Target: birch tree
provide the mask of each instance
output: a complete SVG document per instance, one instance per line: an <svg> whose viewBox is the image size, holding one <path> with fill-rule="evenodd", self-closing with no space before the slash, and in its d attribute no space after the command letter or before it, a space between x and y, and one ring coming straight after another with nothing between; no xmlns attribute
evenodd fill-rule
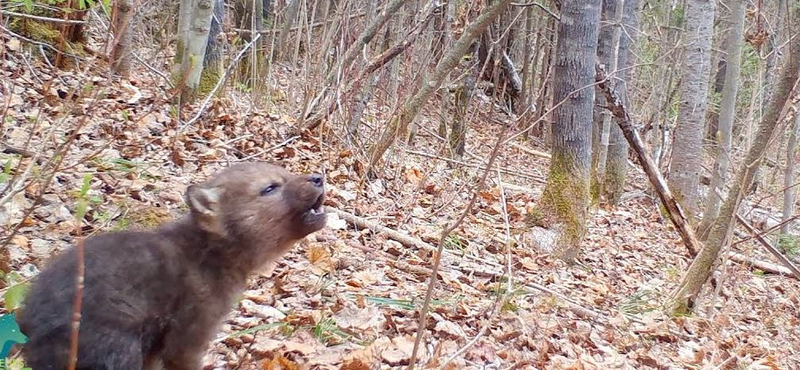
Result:
<svg viewBox="0 0 800 370"><path fill-rule="evenodd" d="M617 68L617 51L619 47L620 27L623 5L623 0L602 0L601 24L598 38L597 57L599 63L604 66L606 70L614 72ZM608 139L611 122L608 113L604 108L607 99L601 94L595 94L594 121L592 135L592 167L594 174L592 181L593 197L598 198L602 192L603 178L605 173L608 144Z"/></svg>
<svg viewBox="0 0 800 370"><path fill-rule="evenodd" d="M733 127L735 115L735 106L738 89L738 83L740 71L744 24L745 6L743 0L729 0L728 5L731 12L730 29L726 43L726 60L725 77L719 116L718 130L714 135L718 142L716 149L716 159L711 181L706 198L705 209L702 220L698 228L698 234L702 241L707 234L709 228L719 213L720 203L716 192L721 192L726 181L730 160Z"/></svg>
<svg viewBox="0 0 800 370"><path fill-rule="evenodd" d="M713 223L704 246L689 267L678 288L671 296L665 307L668 312L675 314L685 313L693 309L702 287L712 272L712 268L722 249L729 242L733 229L735 216L745 194L762 162L769 143L779 125L779 121L797 82L800 70L800 37L795 37L790 40L787 55L781 73L777 78L775 89L770 98L756 134L748 151L736 174L735 180L731 184L731 188L720 208L720 214ZM800 6L791 6L791 25L800 25Z"/></svg>
<svg viewBox="0 0 800 370"><path fill-rule="evenodd" d="M178 70L178 85L180 89L182 102L191 101L195 95L200 83L212 20L214 4L214 0L181 0L179 14L178 37L176 59Z"/></svg>
<svg viewBox="0 0 800 370"><path fill-rule="evenodd" d="M624 190L624 184L628 169L628 153L629 145L618 125L611 124L608 145L606 173L603 177L604 181L602 189L604 197L609 204L615 205L619 202ZM633 62L633 54L632 49L637 39L638 29L638 22L639 0L624 0L622 27L620 35L617 60L618 77L614 89L619 92L623 104L628 104L628 93L627 84Z"/></svg>
<svg viewBox="0 0 800 370"><path fill-rule="evenodd" d="M702 142L707 102L711 56L711 46L715 8L715 0L688 0L685 12L686 22L684 57L681 68L680 103L678 118L678 125L675 131L671 165L669 171L669 185L678 200L690 216L694 216L697 210L699 179L702 166Z"/></svg>

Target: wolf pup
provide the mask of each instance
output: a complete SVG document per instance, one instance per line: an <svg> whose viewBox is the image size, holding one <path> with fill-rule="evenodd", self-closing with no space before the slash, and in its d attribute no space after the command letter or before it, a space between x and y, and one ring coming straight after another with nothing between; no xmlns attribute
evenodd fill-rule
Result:
<svg viewBox="0 0 800 370"><path fill-rule="evenodd" d="M245 288L248 275L267 263L277 260L299 240L325 226L326 216L322 209L324 198L323 176L319 175L295 175L280 167L263 163L245 163L226 168L205 183L189 186L185 196L191 212L181 219L152 230L112 232L87 238L85 242L85 283L76 368L84 370L124 370L141 369L201 370L203 354L237 294ZM76 286L77 256L73 248L53 260L37 277L19 314L20 329L30 339L22 350L26 363L34 370L66 370L68 364L72 310Z"/></svg>

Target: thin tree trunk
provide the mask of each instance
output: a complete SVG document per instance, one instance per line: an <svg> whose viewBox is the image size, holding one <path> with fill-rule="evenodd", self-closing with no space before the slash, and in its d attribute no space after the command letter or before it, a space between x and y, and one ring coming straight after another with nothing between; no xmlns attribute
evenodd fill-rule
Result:
<svg viewBox="0 0 800 370"><path fill-rule="evenodd" d="M685 313L692 310L702 287L710 275L712 268L722 248L728 243L733 230L735 215L748 187L753 180L755 172L760 166L769 143L778 126L780 116L787 104L794 87L798 80L798 75L800 71L800 37L795 37L790 42L786 62L762 119L755 137L737 173L736 178L720 209L720 214L713 224L705 245L689 267L678 288L672 295L665 308L669 312L675 314ZM800 7L793 7L792 12L793 25L800 25Z"/></svg>
<svg viewBox="0 0 800 370"><path fill-rule="evenodd" d="M774 81L776 73L774 73L774 67L779 61L779 56L784 53L778 53L778 48L782 46L786 36L784 28L784 18L787 13L787 0L777 0L777 12L773 28L775 31L770 34L767 44L769 55L767 56L763 71L763 83L762 87L763 91L762 95L761 106L763 112L774 89Z"/></svg>
<svg viewBox="0 0 800 370"><path fill-rule="evenodd" d="M131 0L120 0L115 3L112 23L112 27L114 34L114 42L112 50L111 65L113 71L117 74L123 77L129 77L133 58L132 49L131 51L133 37L135 26L136 11L131 7Z"/></svg>
<svg viewBox="0 0 800 370"><path fill-rule="evenodd" d="M718 131L714 135L718 141L714 169L706 198L705 209L702 220L698 227L698 234L702 241L708 236L709 229L719 213L720 202L716 192L721 192L726 181L730 162L730 155L732 143L732 132L735 116L735 112L742 51L745 8L744 0L730 0L728 3L731 13L730 29L726 43L727 48L726 52L727 56L723 89L718 124Z"/></svg>
<svg viewBox="0 0 800 370"><path fill-rule="evenodd" d="M522 114L527 110L530 105L531 99L531 90L532 80L531 75L532 63L536 63L536 55L533 51L533 45L538 42L538 37L532 37L534 26L533 6L525 8L525 19L524 34L522 39L524 43L524 49L523 54L524 60L521 72L522 84L522 89L520 101L521 103L517 108L516 114Z"/></svg>
<svg viewBox="0 0 800 370"><path fill-rule="evenodd" d="M605 72L598 65L596 79L601 91L606 97L609 109L615 117L615 121L632 148L638 159L653 188L682 239L690 254L694 255L701 246L693 230L688 223L686 216L667 185L654 161L649 157L638 131L633 126L632 119L628 110L614 90L609 86Z"/></svg>
<svg viewBox="0 0 800 370"><path fill-rule="evenodd" d="M336 63L339 68L333 68L327 76L328 83L334 81L338 73L347 69L362 49L367 44L372 40L383 25L385 25L401 6L405 4L408 0L392 0L391 4L387 4L384 10L362 31L357 40L348 47L340 63Z"/></svg>
<svg viewBox="0 0 800 370"><path fill-rule="evenodd" d="M790 130L790 134L787 145L786 158L786 167L784 173L784 194L782 214L782 220L783 224L780 231L782 235L789 234L793 222L789 221L794 214L796 198L796 188L795 184L797 176L796 165L797 144L800 133L800 114L794 120Z"/></svg>
<svg viewBox="0 0 800 370"><path fill-rule="evenodd" d="M496 17L510 4L512 0L499 0L487 8L479 17L469 24L452 48L446 53L438 63L429 81L423 84L419 91L407 100L399 112L391 117L386 128L380 138L371 151L368 169L372 171L398 136L404 137L409 124L414 120L424 104L439 87L452 69L459 64L462 57L467 51L474 40L482 33L492 20Z"/></svg>
<svg viewBox="0 0 800 370"><path fill-rule="evenodd" d="M442 15L442 26L443 34L441 43L439 45L439 57L441 57L446 49L451 47L453 41L452 24L456 15L456 0L447 0L446 12ZM448 137L447 130L449 119L450 99L450 93L446 92L442 92L440 118L440 123L438 133L442 138Z"/></svg>
<svg viewBox="0 0 800 370"><path fill-rule="evenodd" d="M264 26L265 17L269 14L269 10L264 8L270 5L269 1L255 0L236 0L234 3L234 23L237 27L251 31L242 33L241 38L244 43L249 43L255 33L263 30ZM257 79L264 66L262 64L264 54L260 47L253 47L250 53L240 61L239 68L240 73L238 77L238 82L246 86L255 87ZM263 41L258 41L259 46L263 45Z"/></svg>
<svg viewBox="0 0 800 370"><path fill-rule="evenodd" d="M625 180L628 168L628 153L629 145L619 126L610 123L611 117L607 116L604 120L608 120L611 127L609 136L606 173L603 177L603 196L610 205L617 205L623 193ZM618 80L614 87L621 97L623 104L628 104L628 96L627 83L632 65L632 48L638 38L638 22L639 0L625 0L623 10L623 26L619 42L617 66L618 70Z"/></svg>
<svg viewBox="0 0 800 370"><path fill-rule="evenodd" d="M623 0L602 0L601 25L598 39L597 56L598 62L608 71L617 71L617 52L619 47L620 33L620 24L622 19ZM610 129L610 123L607 112L604 108L606 101L604 94L596 94L593 118L592 143L592 168L593 172L591 185L593 201L598 201L602 192L601 188L604 182L603 177L605 173L608 144L608 137ZM611 80L612 87L615 82Z"/></svg>
<svg viewBox="0 0 800 370"><path fill-rule="evenodd" d="M349 145L358 145L358 132L362 114L372 97L375 86L378 82L377 75L371 79L371 81L358 92L355 99L356 102L351 111L349 122L346 127L346 139ZM367 20L372 21L375 16L377 4L377 0L370 0L367 6ZM385 44L384 49L388 49L388 45Z"/></svg>
<svg viewBox="0 0 800 370"><path fill-rule="evenodd" d="M180 30L177 55L180 65L179 73L181 97L181 102L188 102L193 99L200 83L212 20L213 14L213 2L209 0L183 0L181 4L179 26Z"/></svg>
<svg viewBox="0 0 800 370"><path fill-rule="evenodd" d="M479 64L477 55L474 55L468 74L464 81L463 85L458 87L455 96L455 103L453 119L448 142L450 147L451 157L457 159L461 159L465 152L466 137L468 128L467 121L467 110L469 102L473 95L476 84L479 77ZM475 50L479 46L475 44Z"/></svg>
<svg viewBox="0 0 800 370"><path fill-rule="evenodd" d="M601 0L570 0L562 2L561 17L558 28L558 38L553 82L555 102L564 103L554 108L553 142L552 157L548 177L539 208L542 213L551 216L555 223L549 226L558 232L555 248L555 256L571 263L578 255L586 230L585 222L589 215L591 164L591 141L593 108L595 101L595 88L589 88L595 81L595 68L600 19Z"/></svg>
<svg viewBox="0 0 800 370"><path fill-rule="evenodd" d="M715 5L715 0L688 0L686 11L686 36L684 58L682 65L681 96L678 125L675 131L669 178L669 184L675 195L690 217L694 218L697 211L699 180L702 167L702 141L707 103L711 50Z"/></svg>
<svg viewBox="0 0 800 370"><path fill-rule="evenodd" d="M278 42L278 46L275 51L274 59L278 59L287 54L288 48L287 41L290 30L296 19L300 8L300 4L301 0L290 0L291 1L287 6L282 25L279 31Z"/></svg>
<svg viewBox="0 0 800 370"><path fill-rule="evenodd" d="M224 21L224 5L223 0L213 0L213 13L208 35L208 39L203 62L203 69L201 75L201 81L199 89L199 94L207 94L214 88L222 76L223 67L222 62L222 52L223 47L221 34Z"/></svg>

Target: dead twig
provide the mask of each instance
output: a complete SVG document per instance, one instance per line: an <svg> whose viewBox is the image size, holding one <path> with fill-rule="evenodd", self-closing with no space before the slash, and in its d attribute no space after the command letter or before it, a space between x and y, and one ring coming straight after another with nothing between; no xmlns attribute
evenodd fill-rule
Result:
<svg viewBox="0 0 800 370"><path fill-rule="evenodd" d="M19 13L11 11L4 10L0 10L0 13L13 17L25 18L45 22L55 23L78 24L84 24L87 22L82 20L62 19L40 16L29 14Z"/></svg>
<svg viewBox="0 0 800 370"><path fill-rule="evenodd" d="M81 235L81 228L82 222L78 218L76 226L78 237L76 248L77 258L77 265L76 288L73 306L72 321L71 326L70 339L69 370L75 370L77 363L79 339L79 335L84 285L85 268L84 251L84 241Z"/></svg>
<svg viewBox="0 0 800 370"><path fill-rule="evenodd" d="M446 359L438 368L442 370L446 368L447 365L470 348L475 345L484 334L489 327L489 323L497 314L502 306L511 298L513 291L512 254L511 249L512 241L510 233L510 227L508 214L506 204L506 198L501 175L498 168L496 168L497 174L497 179L500 189L502 214L504 222L506 253L506 267L507 285L505 293L497 298L494 304L491 312L479 331L474 338L469 341L461 348Z"/></svg>
<svg viewBox="0 0 800 370"><path fill-rule="evenodd" d="M178 133L179 134L187 127L195 123L200 117L208 106L211 100L222 85L223 85L234 66L236 66L248 49L249 49L261 38L261 34L257 34L236 56L229 64L224 73L217 82L215 86L205 99L193 118L186 122L179 128Z"/></svg>
<svg viewBox="0 0 800 370"><path fill-rule="evenodd" d="M442 231L437 250L437 252L434 256L434 260L431 277L423 304L420 310L420 314L415 341L407 369L413 370L415 365L417 355L421 341L425 331L428 311L436 282L442 254L446 240L450 233L458 227L470 213L476 202L480 191L483 187L503 144L509 125L505 124L490 155L483 175L477 184L471 198L464 211L455 222L448 226Z"/></svg>
<svg viewBox="0 0 800 370"><path fill-rule="evenodd" d="M759 234L758 234L756 229L737 213L736 216L737 221L749 231L756 239L788 269L789 274L793 275L795 278L800 279L800 270L776 248ZM781 269L772 268L764 263L757 264L756 262L752 262L753 265L763 270L783 274L788 274Z"/></svg>
<svg viewBox="0 0 800 370"><path fill-rule="evenodd" d="M444 161L446 162L480 170L487 170L487 168L478 164L470 163L448 158L412 150L404 150L406 153L433 159ZM536 182L543 183L546 181L543 177L531 174L511 171L503 169L497 169L503 174L531 180Z"/></svg>

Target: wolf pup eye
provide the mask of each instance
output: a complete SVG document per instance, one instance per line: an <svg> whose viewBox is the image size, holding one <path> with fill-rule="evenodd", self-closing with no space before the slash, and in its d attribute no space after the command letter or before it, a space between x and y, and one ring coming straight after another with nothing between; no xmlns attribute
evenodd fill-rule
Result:
<svg viewBox="0 0 800 370"><path fill-rule="evenodd" d="M275 191L278 187L278 185L276 184L271 184L261 190L260 195L263 196L270 194Z"/></svg>

